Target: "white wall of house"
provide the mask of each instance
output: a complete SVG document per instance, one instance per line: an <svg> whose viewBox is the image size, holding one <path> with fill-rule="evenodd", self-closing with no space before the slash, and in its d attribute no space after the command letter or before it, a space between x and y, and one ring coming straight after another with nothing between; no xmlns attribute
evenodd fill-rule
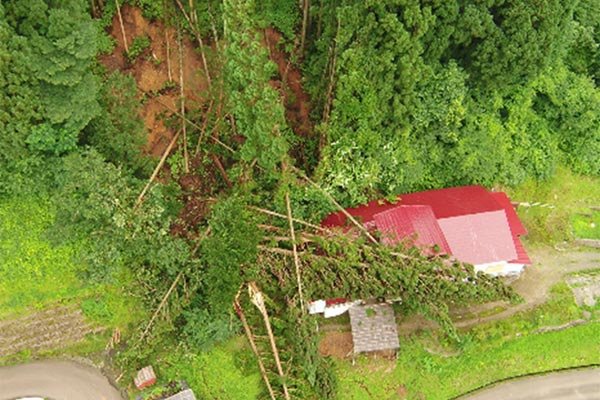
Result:
<svg viewBox="0 0 600 400"><path fill-rule="evenodd" d="M475 271L479 272L480 271L493 276L506 276L517 275L521 273L524 268L524 264L510 263L506 261L502 261L498 262L488 263L474 265Z"/></svg>

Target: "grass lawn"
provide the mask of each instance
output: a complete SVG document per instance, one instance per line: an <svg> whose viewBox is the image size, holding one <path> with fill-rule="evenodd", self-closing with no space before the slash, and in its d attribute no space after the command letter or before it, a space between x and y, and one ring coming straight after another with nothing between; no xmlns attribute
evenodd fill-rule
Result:
<svg viewBox="0 0 600 400"><path fill-rule="evenodd" d="M45 230L53 221L53 215L48 202L41 199L20 198L16 199L0 201L0 318L12 314L18 314L29 308L42 308L49 303L71 299L79 295L84 289L84 285L77 276L81 268L72 261L76 249L74 245L69 245L53 247L43 236Z"/></svg>
<svg viewBox="0 0 600 400"><path fill-rule="evenodd" d="M573 227L575 236L579 238L594 239L600 239L600 211L595 211L588 214L581 214L575 215L572 219Z"/></svg>
<svg viewBox="0 0 600 400"><path fill-rule="evenodd" d="M64 245L53 246L45 236L45 231L54 222L54 214L50 202L40 198L30 198L0 199L0 320L15 317L58 304L78 304L89 321L105 327L109 333L115 326L126 332L130 325L140 318L140 313L131 297L124 292L124 282L128 282L127 272L123 271L117 280L122 285L108 284L91 284L82 277L83 267L76 262L75 252L85 249L85 240L76 240ZM106 343L104 338L103 343L93 346L82 344L80 354L103 349ZM89 343L94 343L93 337Z"/></svg>
<svg viewBox="0 0 600 400"><path fill-rule="evenodd" d="M546 204L553 207L534 206L517 208L519 215L529 233L526 239L530 242L538 242L552 244L589 234L600 235L599 224L600 213L595 213L596 229L592 228L588 220L587 228L583 226L579 213L591 214L590 206L600 206L600 178L577 175L563 168L558 170L554 177L546 181L528 181L515 188L506 189L512 200L522 202Z"/></svg>
<svg viewBox="0 0 600 400"><path fill-rule="evenodd" d="M353 367L349 361L336 362L341 389L338 396L339 400L385 399L398 398L398 393L406 394L409 399L448 399L505 378L556 369L600 363L600 322L596 321L564 330L540 334L534 332L541 326L557 325L580 317L582 311L576 305L566 285L561 284L554 288L550 302L532 311L520 314L506 320L482 325L463 333L464 337L462 344L452 346L444 343L429 332L402 339L397 362L361 357Z"/></svg>
<svg viewBox="0 0 600 400"><path fill-rule="evenodd" d="M156 354L153 364L159 380L158 385L145 391L144 395L159 394L168 382L185 380L194 391L197 397L203 399L238 400L252 400L257 399L262 387L262 383L255 358L247 344L245 337L239 336L228 341L205 353L186 351L182 348L176 348L172 351L161 354ZM131 395L133 399L139 392L132 390Z"/></svg>

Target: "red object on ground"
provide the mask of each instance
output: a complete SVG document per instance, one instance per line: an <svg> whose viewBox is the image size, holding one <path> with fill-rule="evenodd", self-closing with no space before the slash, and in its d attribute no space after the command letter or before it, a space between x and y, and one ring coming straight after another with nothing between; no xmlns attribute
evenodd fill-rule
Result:
<svg viewBox="0 0 600 400"><path fill-rule="evenodd" d="M413 245L423 249L426 254L437 254L432 249L436 244L439 248L438 254L451 254L450 248L436 219L430 206L417 205L415 206L401 206L373 215L377 229L382 233L382 243L389 245L395 245L409 237Z"/></svg>
<svg viewBox="0 0 600 400"><path fill-rule="evenodd" d="M152 366L147 366L138 371L137 375L134 379L135 386L140 390L144 388L148 387L156 383L156 376Z"/></svg>
<svg viewBox="0 0 600 400"><path fill-rule="evenodd" d="M326 306L329 307L340 304L343 304L349 301L345 298L334 298L332 299L327 299L326 302Z"/></svg>

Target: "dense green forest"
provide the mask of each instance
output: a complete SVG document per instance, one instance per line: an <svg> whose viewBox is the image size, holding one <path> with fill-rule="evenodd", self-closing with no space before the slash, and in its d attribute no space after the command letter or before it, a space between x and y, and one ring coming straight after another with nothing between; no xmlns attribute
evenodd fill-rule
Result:
<svg viewBox="0 0 600 400"><path fill-rule="evenodd" d="M247 283L256 282L265 295L287 377L282 379L272 358L264 361L278 396L289 389L293 398L334 399L338 389L330 360L318 355L315 320L304 314L304 301L325 296L403 298L402 313L420 313L440 324L451 340L461 340L448 315L448 306L499 299L519 300L500 280L476 274L471 267L423 257L419 252L380 247L367 233L363 239L319 234L319 220L339 207L424 189L476 183L489 187L552 179L561 170L593 177L600 175L600 3L594 0L377 0L312 0L216 0L192 1L130 0L123 3L98 0L18 0L0 2L0 201L44 205L44 235L74 266L68 270L90 285L116 285L126 288L141 306L143 318L132 322L126 343L115 356L116 363L128 373L153 359L154 353L181 346L190 354L202 354L244 331L240 321L247 320L259 337L266 337L261 316L247 294ZM180 64L169 65L169 74L181 71L181 41L192 42L202 82L195 101L188 96L181 73L156 91L141 91L135 73L143 61L165 66L151 50L148 36L131 38L123 51L117 6L138 7L149 22L173 29L179 42ZM149 133L140 110L166 93L176 100L160 114L175 146L164 164L148 149ZM123 68L111 68L102 58L125 51ZM287 73L300 75L301 91L289 81ZM270 352L269 341L258 343L259 351Z"/></svg>

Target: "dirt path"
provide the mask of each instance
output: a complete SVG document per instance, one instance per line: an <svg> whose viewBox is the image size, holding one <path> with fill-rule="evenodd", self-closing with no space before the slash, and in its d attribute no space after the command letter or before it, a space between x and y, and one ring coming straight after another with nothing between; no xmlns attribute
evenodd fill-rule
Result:
<svg viewBox="0 0 600 400"><path fill-rule="evenodd" d="M88 366L68 361L43 361L7 367L0 367L0 400L11 399L28 396L41 396L53 399L76 400L122 400L121 395L98 370Z"/></svg>
<svg viewBox="0 0 600 400"><path fill-rule="evenodd" d="M561 281L565 275L575 272L597 268L600 268L600 251L581 249L574 247L560 251L550 247L529 249L530 255L535 264L527 268L523 274L512 283L512 287L523 297L524 302L513 307L504 302L495 302L452 311L452 317L457 327L466 328L482 323L505 319L515 314L535 307L547 301L550 288ZM320 327L326 332L320 344L320 352L325 355L331 355L342 358L346 356L351 349L352 342L349 325L333 324ZM398 332L402 335L410 335L421 329L435 328L435 324L419 316L411 316L400 321L398 325ZM485 312L498 307L505 308L499 312ZM477 314L486 316L472 317Z"/></svg>
<svg viewBox="0 0 600 400"><path fill-rule="evenodd" d="M460 327L466 327L479 323L503 319L520 312L542 304L548 300L549 291L551 287L563 280L564 275L589 269L600 268L600 252L573 248L562 251L547 247L529 251L531 258L536 261L534 265L528 267L518 279L512 283L512 287L523 297L524 303L508 308L504 311L485 317L461 321L456 324ZM477 313L481 306L469 309L472 315Z"/></svg>

